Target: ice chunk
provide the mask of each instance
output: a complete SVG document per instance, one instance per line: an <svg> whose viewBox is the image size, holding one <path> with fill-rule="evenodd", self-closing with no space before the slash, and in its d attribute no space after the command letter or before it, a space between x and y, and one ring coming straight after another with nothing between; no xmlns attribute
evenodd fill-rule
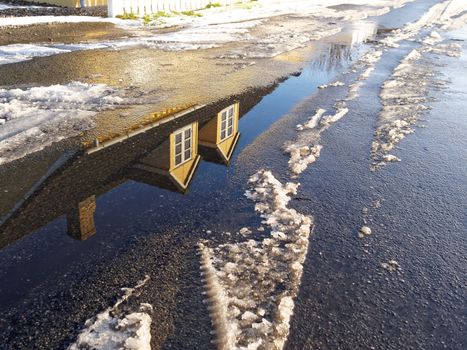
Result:
<svg viewBox="0 0 467 350"><path fill-rule="evenodd" d="M359 237L362 238L366 236L368 236L372 234L372 232L371 228L367 226L363 226L360 230L359 233Z"/></svg>

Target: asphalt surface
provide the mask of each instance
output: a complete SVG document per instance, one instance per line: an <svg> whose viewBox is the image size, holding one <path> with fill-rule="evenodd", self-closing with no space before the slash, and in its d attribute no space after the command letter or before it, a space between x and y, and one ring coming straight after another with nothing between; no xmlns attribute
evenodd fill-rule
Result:
<svg viewBox="0 0 467 350"><path fill-rule="evenodd" d="M465 30L450 34L463 48L463 58L432 57L439 65L439 78L451 80L444 90L432 90L435 101L414 133L402 142L396 153L402 160L375 173L370 171L370 148L380 107L378 96L380 87L398 63L416 44L408 43L386 53L361 91L360 98L348 104L350 113L322 136L323 151L319 160L300 176L300 196L291 203L300 212L314 216L316 225L312 236L299 295L296 302L287 349L466 349L466 323L467 179L466 168L467 154L465 113L467 86L463 78L467 71L467 34ZM224 233L259 224L251 202L243 196L247 178L261 167L268 167L282 180L287 180L287 157L282 154L281 145L295 136L294 126L304 120L318 107L329 108L346 94L347 86L317 91L316 86L334 79L347 80L348 60L330 58L336 47L323 44L320 51L324 58L310 64L299 77L293 77L267 91L256 92L254 107L240 121L242 137L229 167L203 161L186 196L131 181L117 184L98 195L96 218L97 234L86 241L76 241L67 236L65 217L58 218L0 251L0 341L6 349L62 349L72 341L85 320L111 305L121 294L120 287L132 286L146 274L152 279L126 306L130 311L144 301L153 304L152 345L153 349L213 349L210 320L203 299L196 243L205 238L221 243L237 239ZM374 234L360 240L356 235L362 224L364 207L370 208L369 222ZM39 169L47 168L59 155L51 151L30 161ZM394 259L401 265L400 272L388 272L380 264ZM417 3L406 11L407 21L425 8ZM357 58L361 49L353 49L344 57ZM10 179L28 164L11 169ZM377 199L381 208L371 208Z"/></svg>

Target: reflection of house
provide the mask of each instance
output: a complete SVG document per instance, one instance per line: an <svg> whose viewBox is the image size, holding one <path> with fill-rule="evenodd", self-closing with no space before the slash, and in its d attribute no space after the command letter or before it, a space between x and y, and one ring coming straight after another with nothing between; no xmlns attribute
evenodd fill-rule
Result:
<svg viewBox="0 0 467 350"><path fill-rule="evenodd" d="M239 110L239 103L232 104L218 113L216 117L212 119L200 130L199 141L200 152L206 161L211 161L228 164L232 155L239 138L238 128Z"/></svg>
<svg viewBox="0 0 467 350"><path fill-rule="evenodd" d="M176 191L185 192L188 187L199 162L200 158L198 154L198 122L193 122L171 133L168 139L164 141L161 145L142 158L128 170L128 178L141 182Z"/></svg>
<svg viewBox="0 0 467 350"><path fill-rule="evenodd" d="M198 108L192 108L182 113L171 115L152 127L147 125L131 134L94 147L92 152L79 152L72 154L62 154L42 173L33 177L27 169L33 168L36 160L33 156L24 158L18 163L21 168L7 168L3 173L2 178L16 178L18 181L3 181L5 193L15 193L15 183L29 181L29 190L24 193L20 192L13 196L0 196L0 201L5 213L0 220L0 248L12 243L63 216L67 218L69 235L80 240L90 237L99 229L94 226L94 213L96 209L96 200L102 195L130 180L136 181L182 193L187 191L201 157L206 160L228 164L238 140L238 120L260 101L263 96L271 92L276 85L246 91L240 95L232 96Z"/></svg>

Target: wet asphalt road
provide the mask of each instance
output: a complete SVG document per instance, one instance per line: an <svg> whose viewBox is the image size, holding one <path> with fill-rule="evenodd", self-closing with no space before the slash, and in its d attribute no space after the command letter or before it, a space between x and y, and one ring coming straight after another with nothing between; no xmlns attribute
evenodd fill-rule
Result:
<svg viewBox="0 0 467 350"><path fill-rule="evenodd" d="M461 72L467 72L466 45L463 41L463 58L439 58L444 76L452 81L447 89L433 92L436 101L416 132L401 143L396 155L402 159L401 163L391 164L376 173L369 172L369 151L380 107L378 98L379 88L413 44L407 44L385 55L361 92L362 97L349 104L349 115L325 133L320 141L324 147L320 159L299 178L301 199L292 203L301 212L314 216L316 225L311 242L287 348L292 349L466 349L466 268L467 228L466 205L467 123L465 117L467 86ZM102 195L98 200L97 235L86 242L75 242L64 235L65 221L60 218L1 252L0 283L7 299L2 298L0 322L0 338L6 349L62 348L72 340L76 331L86 319L112 304L120 295L119 287L133 285L147 273L151 276L150 283L128 305L129 310L142 302L151 302L154 307L152 331L152 348L177 349L213 349L210 320L203 303L196 243L201 237L221 242L233 239L221 233L259 223L250 202L243 197L246 179L256 170L265 166L272 169L279 178L286 179L287 158L281 153L280 145L295 136L294 126L319 107L330 108L335 101L345 96L345 87L319 91L286 116L276 121L319 84L320 80L305 74L288 82L258 104L243 121L245 128L251 128L252 121L276 115L265 122L263 134L246 134L230 168L204 163L195 178L189 194L185 197L130 181ZM374 234L362 240L355 235L362 224L362 209L378 199L382 205L380 209L370 209L370 224ZM391 273L381 268L380 263L395 259L401 264L401 272ZM467 41L466 31L452 34ZM321 81L330 80L333 75L322 74ZM8 288L16 282L19 288Z"/></svg>

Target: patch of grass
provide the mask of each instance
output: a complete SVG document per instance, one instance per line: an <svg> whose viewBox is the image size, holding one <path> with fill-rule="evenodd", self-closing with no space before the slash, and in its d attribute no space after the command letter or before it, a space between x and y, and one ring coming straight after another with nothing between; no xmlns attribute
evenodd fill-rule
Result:
<svg viewBox="0 0 467 350"><path fill-rule="evenodd" d="M172 17L173 15L172 13L168 13L163 11L159 11L151 15L155 19L163 17Z"/></svg>
<svg viewBox="0 0 467 350"><path fill-rule="evenodd" d="M223 6L221 4L217 2L218 3L209 3L206 7L206 9L218 7L219 7Z"/></svg>
<svg viewBox="0 0 467 350"><path fill-rule="evenodd" d="M133 13L125 13L122 15L117 15L116 17L121 19L128 20L133 20L138 19L137 15Z"/></svg>
<svg viewBox="0 0 467 350"><path fill-rule="evenodd" d="M143 21L144 25L149 25L152 20L151 16L147 14L143 17Z"/></svg>
<svg viewBox="0 0 467 350"><path fill-rule="evenodd" d="M184 11L182 12L181 13L181 14L187 16L202 17L203 15L194 11Z"/></svg>

